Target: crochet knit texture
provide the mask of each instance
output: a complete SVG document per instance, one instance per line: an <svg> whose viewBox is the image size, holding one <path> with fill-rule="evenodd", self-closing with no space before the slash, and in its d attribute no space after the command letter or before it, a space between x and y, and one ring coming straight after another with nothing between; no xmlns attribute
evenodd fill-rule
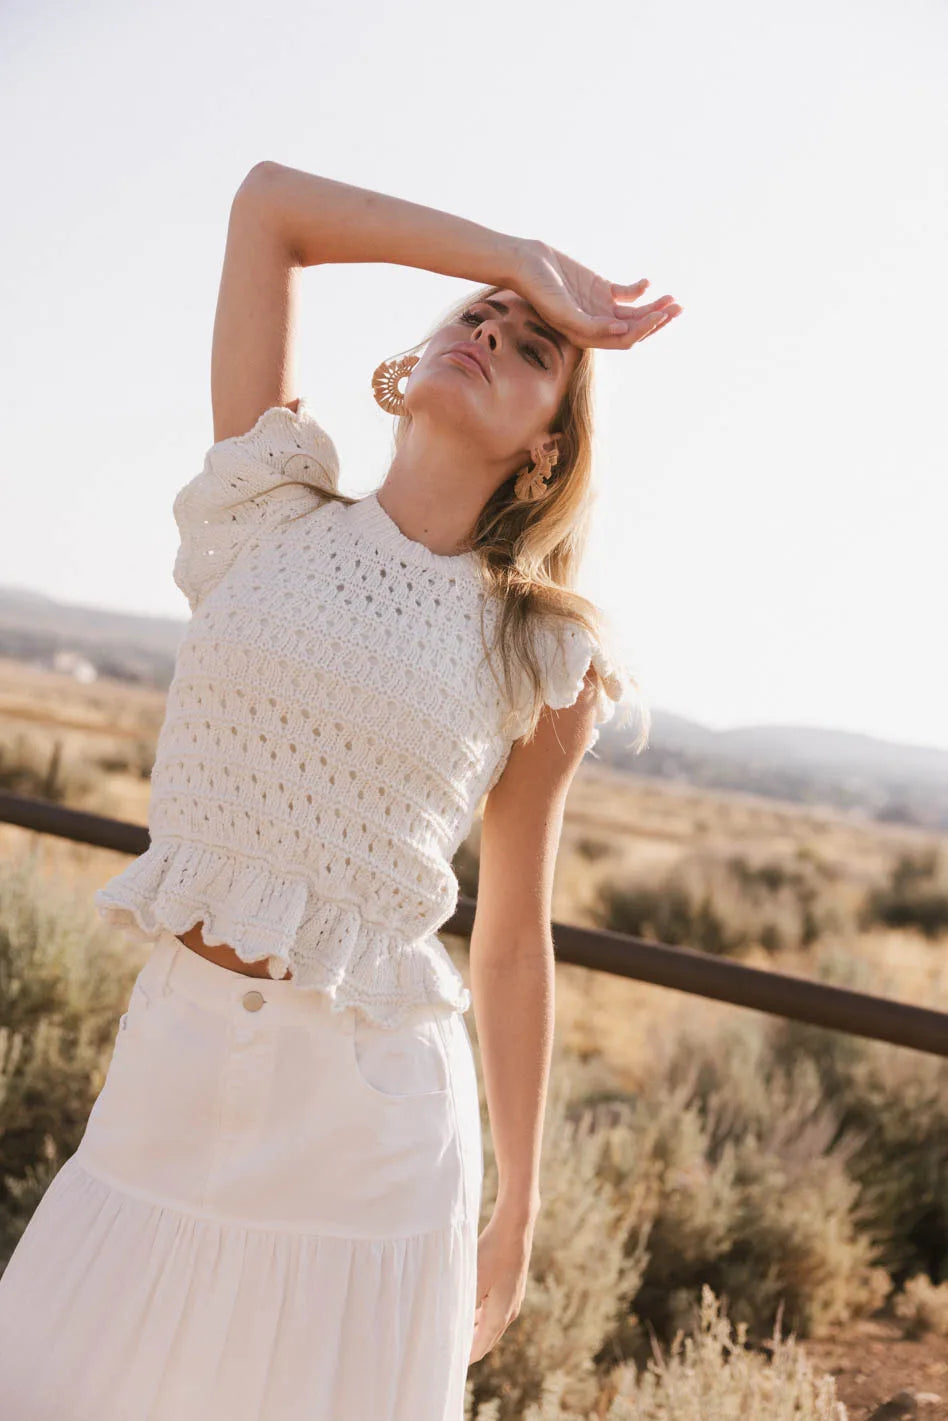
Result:
<svg viewBox="0 0 948 1421"><path fill-rule="evenodd" d="M102 918L152 942L164 928L179 936L200 921L206 944L229 944L245 962L267 959L269 975L327 992L335 1012L352 1006L393 1027L415 1006L434 1002L464 1012L471 994L436 931L455 911L459 887L451 861L470 829L479 800L498 780L517 734L500 730L508 705L487 666L481 641L481 610L490 647L496 601L483 592L475 554L440 555L404 535L373 494L347 506L320 493L338 487L339 460L333 443L302 399L297 414L280 405L264 412L249 432L211 445L201 472L178 492L173 509L181 539L173 574L193 613L179 647L151 779L149 848L93 895ZM542 625L539 636L545 701L555 709L575 702L591 659L603 675L589 747L624 693L624 683L589 632L573 621L564 629Z"/></svg>

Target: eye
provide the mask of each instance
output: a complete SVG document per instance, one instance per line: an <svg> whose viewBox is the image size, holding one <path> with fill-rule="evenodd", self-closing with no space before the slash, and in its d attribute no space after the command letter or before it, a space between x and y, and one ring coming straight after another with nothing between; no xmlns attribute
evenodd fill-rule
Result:
<svg viewBox="0 0 948 1421"><path fill-rule="evenodd" d="M540 368L548 371L549 367L540 350L535 344L528 342L521 342L520 347L521 352L533 359ZM457 318L463 323L476 326L484 318L476 313L473 308L469 308Z"/></svg>

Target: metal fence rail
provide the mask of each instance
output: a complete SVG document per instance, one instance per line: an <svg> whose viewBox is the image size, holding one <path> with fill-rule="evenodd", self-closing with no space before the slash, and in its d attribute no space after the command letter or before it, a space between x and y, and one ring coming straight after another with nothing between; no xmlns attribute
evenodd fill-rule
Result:
<svg viewBox="0 0 948 1421"><path fill-rule="evenodd" d="M948 1014L864 993L749 966L687 948L675 947L610 931L552 923L556 960L647 982L787 1018L936 1055L948 1057ZM148 849L151 837L145 827L71 809L50 802L0 791L0 821L79 842L136 856ZM455 913L440 929L442 933L471 937L477 901L461 895Z"/></svg>

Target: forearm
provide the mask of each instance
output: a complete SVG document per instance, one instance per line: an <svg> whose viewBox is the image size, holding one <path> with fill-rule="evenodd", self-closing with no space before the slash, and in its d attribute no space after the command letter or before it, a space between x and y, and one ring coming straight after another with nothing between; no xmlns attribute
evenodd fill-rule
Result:
<svg viewBox="0 0 948 1421"><path fill-rule="evenodd" d="M539 1207L541 1143L554 1032L554 961L552 943L540 943L520 952L514 947L502 961L496 953L480 954L472 940L470 978L494 1152L498 1169L498 1206L515 1216L532 1217Z"/></svg>
<svg viewBox="0 0 948 1421"><path fill-rule="evenodd" d="M516 253L526 244L520 239L436 209L271 162L260 162L249 172L238 192L253 194L255 201L263 203L298 264L381 262L409 266L487 284L507 285L516 269Z"/></svg>

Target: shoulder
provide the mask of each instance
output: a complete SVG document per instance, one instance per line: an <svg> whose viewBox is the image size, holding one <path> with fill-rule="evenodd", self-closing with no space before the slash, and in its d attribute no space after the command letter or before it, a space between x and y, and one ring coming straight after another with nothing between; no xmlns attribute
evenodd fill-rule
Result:
<svg viewBox="0 0 948 1421"><path fill-rule="evenodd" d="M295 410L279 405L262 412L247 432L215 441L205 453L202 470L180 489L173 501L173 515L181 537L173 574L176 584L187 596L191 610L216 586L251 537L278 528L297 514L317 509L338 491L339 461L334 442L315 417L306 399L300 399Z"/></svg>
<svg viewBox="0 0 948 1421"><path fill-rule="evenodd" d="M307 480L308 476L326 488L336 489L340 470L338 453L332 438L316 418L308 401L302 397L295 401L296 410L282 405L272 407L263 412L246 432L215 441L206 452L203 469L215 480L231 479L253 492L256 480L276 476L292 480Z"/></svg>

